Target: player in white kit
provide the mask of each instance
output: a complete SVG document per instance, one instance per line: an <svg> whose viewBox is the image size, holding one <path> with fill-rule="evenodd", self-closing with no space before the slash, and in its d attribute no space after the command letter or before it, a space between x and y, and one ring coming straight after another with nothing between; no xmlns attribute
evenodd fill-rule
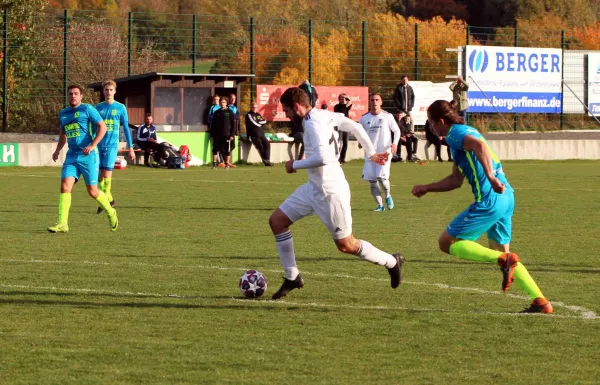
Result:
<svg viewBox="0 0 600 385"><path fill-rule="evenodd" d="M366 153L363 171L362 179L369 181L371 192L378 206L374 211L379 212L384 211L381 189L384 191L386 204L389 210L393 209L394 205L393 199L391 195L390 176L391 155L396 153L397 147L400 137L400 130L392 114L382 110L382 100L381 95L375 93L370 96L370 111L361 117L360 123L367 133L377 153L388 153L390 156L384 165L377 164L368 158ZM392 132L393 134L393 143L392 140Z"/></svg>
<svg viewBox="0 0 600 385"><path fill-rule="evenodd" d="M291 87L284 92L280 100L287 117L291 119L297 117L301 118L304 129L305 160L286 161L286 172L293 173L298 169L307 169L309 181L298 188L271 215L269 223L275 237L277 250L285 273L284 281L281 287L271 298L278 299L286 295L291 290L304 287L304 283L296 264L293 242L290 226L299 219L315 213L331 234L339 251L356 255L360 258L387 268L390 275L392 288L398 287L401 281L401 273L404 257L400 254L392 255L378 249L368 242L353 237L349 186L338 160L340 149L339 130L353 133L364 148L367 155L374 163L385 164L389 157L388 152L377 153L362 126L341 114L317 109L311 107L308 93L297 87Z"/></svg>

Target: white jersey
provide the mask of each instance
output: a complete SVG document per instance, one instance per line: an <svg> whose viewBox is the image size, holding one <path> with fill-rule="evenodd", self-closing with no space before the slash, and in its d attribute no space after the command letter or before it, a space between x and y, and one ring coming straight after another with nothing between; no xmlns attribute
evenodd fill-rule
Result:
<svg viewBox="0 0 600 385"><path fill-rule="evenodd" d="M314 194L318 196L324 196L339 193L350 189L341 166L338 160L341 147L340 142L338 129L345 117L343 114L313 108L303 119L304 136L303 137L305 152L305 160L294 162L295 168L307 168L308 178ZM319 166L312 168L312 161L316 161ZM306 167L303 167L303 162L307 162Z"/></svg>
<svg viewBox="0 0 600 385"><path fill-rule="evenodd" d="M360 123L364 128L378 153L387 152L391 154L391 144L397 145L400 138L400 130L392 114L382 110L379 114L366 113L360 118ZM367 155L365 155L365 163L364 165L362 179L373 181L377 179L389 179L390 175L391 155L385 165L379 165L371 161ZM394 137L392 142L392 132Z"/></svg>
<svg viewBox="0 0 600 385"><path fill-rule="evenodd" d="M397 145L400 137L400 130L392 114L382 110L379 114L375 115L369 112L363 115L360 120L360 123L367 133L378 153L390 152L390 147L392 143ZM394 142L392 142L392 131L394 134Z"/></svg>

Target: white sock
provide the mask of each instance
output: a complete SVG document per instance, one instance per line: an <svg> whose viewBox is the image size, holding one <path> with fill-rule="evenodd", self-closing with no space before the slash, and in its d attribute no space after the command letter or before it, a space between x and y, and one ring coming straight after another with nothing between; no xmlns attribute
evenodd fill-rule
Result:
<svg viewBox="0 0 600 385"><path fill-rule="evenodd" d="M380 250L367 241L360 240L360 248L357 254L360 258L379 265L384 266L389 269L395 266L397 262L396 258L390 254Z"/></svg>
<svg viewBox="0 0 600 385"><path fill-rule="evenodd" d="M380 189L377 181L369 181L370 185L371 192L374 198L378 205L378 206L382 206L383 202Z"/></svg>
<svg viewBox="0 0 600 385"><path fill-rule="evenodd" d="M383 191L384 191L385 195L386 198L390 196L390 192L391 188L389 180L384 178L379 178L381 179L378 179Z"/></svg>
<svg viewBox="0 0 600 385"><path fill-rule="evenodd" d="M290 280L296 279L299 274L299 271L296 264L293 239L290 229L287 232L275 235L276 245L282 266L283 266L285 273L285 277Z"/></svg>

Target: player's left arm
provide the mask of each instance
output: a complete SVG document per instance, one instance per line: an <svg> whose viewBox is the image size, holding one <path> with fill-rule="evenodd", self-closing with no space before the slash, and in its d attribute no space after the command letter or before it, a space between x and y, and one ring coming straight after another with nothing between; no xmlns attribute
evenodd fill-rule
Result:
<svg viewBox="0 0 600 385"><path fill-rule="evenodd" d="M362 125L340 114L341 116L338 122L338 129L341 131L352 133L360 144L364 149L366 154L369 158L372 161L379 164L385 164L389 156L389 152L381 153L382 154L377 153L372 142L367 133Z"/></svg>
<svg viewBox="0 0 600 385"><path fill-rule="evenodd" d="M491 184L495 192L502 193L505 188L504 184L497 179L493 172L492 165L492 157L488 148L484 142L471 135L466 135L463 140L462 146L465 151L473 152L480 163L488 180Z"/></svg>
<svg viewBox="0 0 600 385"><path fill-rule="evenodd" d="M324 155L326 153L329 143L327 138L322 137L316 128L309 127L305 127L304 137L305 135L304 145L310 142L313 147L311 150L312 155L306 159L290 161L286 162L286 169L288 173L293 172L298 169L307 169L320 167L328 163Z"/></svg>
<svg viewBox="0 0 600 385"><path fill-rule="evenodd" d="M127 109L123 104L122 109L123 110L120 118L121 124L123 127L124 133L129 151L129 157L132 162L135 158L135 154L133 148L131 133L130 128L129 130L128 114Z"/></svg>
<svg viewBox="0 0 600 385"><path fill-rule="evenodd" d="M89 106L87 110L88 116L92 123L92 124L96 126L96 135L90 144L86 147L82 151L84 155L87 155L94 150L99 143L105 135L107 131L107 127L105 123L98 112L93 106Z"/></svg>
<svg viewBox="0 0 600 385"><path fill-rule="evenodd" d="M392 152L394 155L397 151L397 147L400 140L401 134L401 133L400 129L393 116L394 115L389 115L390 119L389 117L390 128L393 134L394 140L391 146Z"/></svg>

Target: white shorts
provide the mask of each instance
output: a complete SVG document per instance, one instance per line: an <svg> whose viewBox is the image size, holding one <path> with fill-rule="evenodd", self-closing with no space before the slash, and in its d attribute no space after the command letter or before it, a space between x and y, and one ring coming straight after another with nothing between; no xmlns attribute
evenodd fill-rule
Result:
<svg viewBox="0 0 600 385"><path fill-rule="evenodd" d="M364 180L374 181L379 178L386 179L390 179L390 175L391 157L384 165L380 165L366 158L363 169L362 178Z"/></svg>
<svg viewBox="0 0 600 385"><path fill-rule="evenodd" d="M327 228L335 240L346 238L352 234L351 198L349 190L346 192L328 195L325 197L315 197L309 184L304 184L296 189L279 207L293 223L304 217L309 215L316 214Z"/></svg>

